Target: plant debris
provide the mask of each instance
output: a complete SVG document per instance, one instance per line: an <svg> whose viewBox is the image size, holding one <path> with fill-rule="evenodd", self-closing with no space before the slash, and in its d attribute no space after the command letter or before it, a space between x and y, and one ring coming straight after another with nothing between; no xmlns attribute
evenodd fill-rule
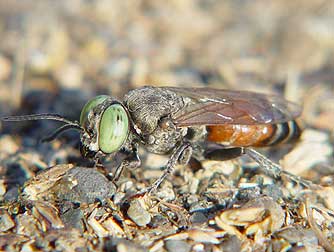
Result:
<svg viewBox="0 0 334 252"><path fill-rule="evenodd" d="M193 160L186 166L181 165L151 194L137 195L161 175L167 157L148 153L141 148L142 165L136 170L124 170L118 181L113 181L111 175L119 162L118 155L97 167L92 160L81 158L78 132L68 131L52 142L38 142L57 128L57 123L48 121L36 122L1 123L0 148L0 251L7 251L190 251L334 251L334 162L333 157L334 123L334 33L333 26L334 7L331 1L192 1L177 1L159 2L150 0L138 1L34 1L0 1L0 105L1 115L13 115L39 113L57 113L71 120L78 120L81 109L86 101L98 94L112 95L121 99L128 90L146 85L195 86L245 90L279 94L302 105L304 109L300 119L304 128L300 141L294 146L281 145L259 151L286 171L302 178L309 183L301 183L286 176L275 178L263 173L259 165L244 157L227 161Z"/></svg>

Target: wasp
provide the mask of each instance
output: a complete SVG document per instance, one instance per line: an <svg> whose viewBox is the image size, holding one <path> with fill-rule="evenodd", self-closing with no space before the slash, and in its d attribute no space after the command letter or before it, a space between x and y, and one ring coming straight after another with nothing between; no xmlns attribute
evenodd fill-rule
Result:
<svg viewBox="0 0 334 252"><path fill-rule="evenodd" d="M106 95L97 96L86 103L81 112L80 121L70 121L58 115L52 114L42 114L2 117L3 121L37 120L41 119L61 121L65 124L47 138L51 140L67 129L74 128L80 131L81 151L84 157L89 157L98 160L104 157L112 157L121 152L124 158L113 175L114 179L118 179L123 169L138 167L141 163L138 154L138 148L140 144L150 152L158 154L169 154L170 158L161 177L156 180L147 190L151 191L156 189L165 178L171 173L177 164L187 164L192 157L198 160L208 159L223 160L235 158L247 154L263 166L277 168L272 162L250 147L265 147L287 142L294 142L299 138L301 130L295 120L301 113L301 107L278 96L246 91L236 91L206 88L158 87L147 86L129 91L122 101Z"/></svg>

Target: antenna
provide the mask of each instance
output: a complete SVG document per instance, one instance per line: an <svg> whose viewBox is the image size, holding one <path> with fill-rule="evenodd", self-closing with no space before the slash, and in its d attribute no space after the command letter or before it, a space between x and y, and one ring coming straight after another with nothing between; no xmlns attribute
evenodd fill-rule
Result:
<svg viewBox="0 0 334 252"><path fill-rule="evenodd" d="M1 121L23 121L44 120L48 120L59 121L65 123L65 124L57 129L52 133L46 137L42 139L42 142L55 140L54 139L56 138L63 132L70 129L76 129L84 132L84 128L76 121L71 121L59 115L55 114L52 114L46 113L44 114L34 114L30 115L12 116L5 116L0 118Z"/></svg>

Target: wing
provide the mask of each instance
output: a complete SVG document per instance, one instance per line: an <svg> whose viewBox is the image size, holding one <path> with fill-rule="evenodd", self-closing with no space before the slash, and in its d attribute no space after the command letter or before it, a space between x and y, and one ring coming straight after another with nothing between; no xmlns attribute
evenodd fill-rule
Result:
<svg viewBox="0 0 334 252"><path fill-rule="evenodd" d="M190 102L181 110L173 116L173 121L177 126L182 127L200 125L240 124L244 125L261 124L268 124L279 123L293 120L301 114L301 107L278 96L245 91L236 91L207 88L188 88L166 87L165 88L176 93L181 96L186 100L190 98Z"/></svg>

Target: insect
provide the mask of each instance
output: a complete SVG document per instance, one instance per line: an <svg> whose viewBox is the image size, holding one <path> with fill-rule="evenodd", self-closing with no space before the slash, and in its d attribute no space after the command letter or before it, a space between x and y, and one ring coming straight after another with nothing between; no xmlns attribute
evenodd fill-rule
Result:
<svg viewBox="0 0 334 252"><path fill-rule="evenodd" d="M50 141L63 131L72 128L78 129L81 133L82 156L93 158L97 160L106 156L112 156L121 152L125 157L114 174L114 179L118 178L125 167L140 167L140 159L138 155L138 146L142 145L150 152L160 154L169 154L170 158L162 176L153 183L147 190L151 191L156 189L160 184L173 170L177 163L187 164L190 158L224 160L234 158L244 154L248 154L263 166L268 167L274 171L275 176L279 176L280 172L276 165L249 147L264 147L297 140L301 131L295 120L301 113L301 107L278 96L244 91L234 91L205 88L147 87L135 89L126 94L123 101L104 95L98 96L86 103L82 110L79 122L72 122L58 115L50 114L38 114L34 115L1 117L3 121L40 120L41 119L61 121L65 124L48 137Z"/></svg>

